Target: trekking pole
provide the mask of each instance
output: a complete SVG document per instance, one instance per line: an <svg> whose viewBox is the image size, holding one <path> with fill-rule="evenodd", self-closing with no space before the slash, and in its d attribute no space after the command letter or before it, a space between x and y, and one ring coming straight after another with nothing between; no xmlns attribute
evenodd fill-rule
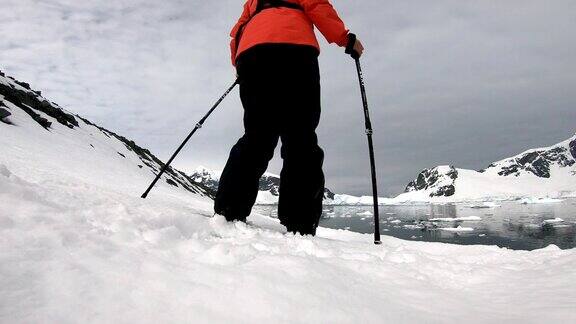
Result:
<svg viewBox="0 0 576 324"><path fill-rule="evenodd" d="M372 136L373 132L370 118L364 80L358 53L354 51L350 53L355 60L361 92L362 97L365 121L365 131L367 136L368 142L370 159L372 182L374 213L374 244L381 244L379 222L379 210L377 188L377 183L375 161Z"/></svg>
<svg viewBox="0 0 576 324"><path fill-rule="evenodd" d="M187 137L174 153L165 165L164 165L159 173L147 189L142 195L141 198L145 199L151 190L167 169L174 159L179 153L196 131L201 128L206 120L225 98L233 89L239 83L239 79L236 79L233 85L228 88L227 90L212 107L202 119L197 123L195 127Z"/></svg>

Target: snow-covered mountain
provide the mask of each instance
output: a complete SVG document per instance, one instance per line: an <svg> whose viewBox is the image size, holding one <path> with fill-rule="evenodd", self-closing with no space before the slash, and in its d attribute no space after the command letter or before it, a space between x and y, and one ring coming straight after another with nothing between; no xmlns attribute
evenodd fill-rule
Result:
<svg viewBox="0 0 576 324"><path fill-rule="evenodd" d="M260 190L258 194L256 203L262 205L278 204L279 194L280 177L278 175L270 173L266 173L260 178L259 188ZM325 188L323 204L326 205L373 205L373 200L372 196L361 196L361 197L344 194L335 194L330 189ZM192 180L205 186L214 191L217 189L221 171L212 170L202 166L199 166L190 176ZM382 204L393 203L390 198L379 198L379 203Z"/></svg>
<svg viewBox="0 0 576 324"><path fill-rule="evenodd" d="M0 136L2 148L0 159L13 170L30 167L16 161L30 160L29 155L33 154L37 156L40 163L35 170L26 170L33 173L46 169L53 173L78 176L99 175L102 185L113 183L117 185L113 178L122 172L129 179L131 175L142 184L142 191L146 190L146 180L151 181L164 164L148 150L138 146L135 142L97 125L86 119L68 112L61 107L43 97L40 91L32 91L29 84L15 80L0 71ZM192 193L208 196L212 196L212 190L201 184L195 182L184 173L173 168L169 168L159 183L160 187L168 186Z"/></svg>
<svg viewBox="0 0 576 324"><path fill-rule="evenodd" d="M457 168L453 166L440 166L422 171L415 180L409 183L404 194L399 195L395 200L400 201L450 201L500 199L535 198L553 198L572 197L576 196L576 134L574 136L558 144L548 147L531 149L515 156L492 163L485 169L478 171Z"/></svg>
<svg viewBox="0 0 576 324"><path fill-rule="evenodd" d="M267 172L260 178L259 185L259 191L256 204L277 204L279 195L280 179L279 175ZM221 171L212 170L202 166L200 166L190 175L191 179L195 182L203 185L211 190L216 191L218 187L219 180L221 175ZM327 188L325 188L324 196L325 202L331 203L334 200L335 194Z"/></svg>
<svg viewBox="0 0 576 324"><path fill-rule="evenodd" d="M453 202L475 200L507 200L525 198L560 198L576 196L576 134L570 139L549 147L532 149L517 155L491 164L485 169L478 171L457 168L453 166L445 165L423 170L418 177L407 185L405 192L394 198L379 198L379 204L399 204L415 202ZM260 190L257 200L257 204L274 204L278 203L279 176L267 172L260 180ZM357 197L345 194L334 194L330 189L325 190L324 205L372 205L372 196ZM200 167L190 176L194 181L214 191L217 189L220 172Z"/></svg>
<svg viewBox="0 0 576 324"><path fill-rule="evenodd" d="M259 191L256 203L261 205L274 204L278 204L280 178L276 174L266 173L260 178L259 185ZM191 174L191 178L197 183L201 184L209 188L214 192L217 190L221 174L221 171L212 170L202 166L200 166Z"/></svg>

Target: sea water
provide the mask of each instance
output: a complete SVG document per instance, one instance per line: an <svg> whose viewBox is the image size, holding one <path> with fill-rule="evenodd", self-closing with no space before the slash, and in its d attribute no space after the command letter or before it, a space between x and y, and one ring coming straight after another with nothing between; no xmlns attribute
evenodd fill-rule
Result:
<svg viewBox="0 0 576 324"><path fill-rule="evenodd" d="M382 235L388 235L408 240L460 244L473 244L492 245L521 250L531 250L545 247L552 244L564 249L576 247L576 199L569 199L552 203L525 203L518 201L499 202L483 204L473 203L430 205L401 205L395 206L383 205L379 206L380 222L380 231ZM319 226L337 229L343 229L363 233L374 233L373 206L325 206ZM278 206L257 206L256 211L276 218Z"/></svg>

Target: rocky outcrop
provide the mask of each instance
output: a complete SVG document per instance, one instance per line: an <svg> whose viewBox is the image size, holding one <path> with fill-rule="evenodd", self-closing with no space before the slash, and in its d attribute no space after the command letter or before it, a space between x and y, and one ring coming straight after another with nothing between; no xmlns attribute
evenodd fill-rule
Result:
<svg viewBox="0 0 576 324"><path fill-rule="evenodd" d="M260 178L259 183L259 190L262 191L269 191L272 195L277 196L279 196L280 178L275 176L268 175L264 175Z"/></svg>
<svg viewBox="0 0 576 324"><path fill-rule="evenodd" d="M10 77L5 77L6 83L0 83L0 95L2 95L6 101L23 110L35 120L39 124L46 129L50 129L51 123L39 113L41 112L53 118L61 124L70 128L78 127L78 122L74 116L65 112L59 107L45 99L41 96L40 92L36 92L30 89L30 85L26 83L18 81Z"/></svg>
<svg viewBox="0 0 576 324"><path fill-rule="evenodd" d="M458 177L458 172L454 166L440 166L430 169L426 169L421 172L416 179L410 182L406 187L405 192L419 191L424 190L431 190L429 197L435 197L444 196L448 197L455 194L455 189L454 182Z"/></svg>
<svg viewBox="0 0 576 324"><path fill-rule="evenodd" d="M0 103L0 119L3 119L9 117L11 115L10 111L7 110L7 107L3 106L3 102L1 100Z"/></svg>
<svg viewBox="0 0 576 324"><path fill-rule="evenodd" d="M497 173L501 176L520 176L522 172L528 172L533 174L538 177L545 178L550 178L551 166L565 167L569 167L576 164L576 158L574 157L576 149L576 140L574 140L567 146L556 146L549 148L532 150L519 155L490 165L487 169L493 168L500 169ZM484 173L486 170L482 170Z"/></svg>

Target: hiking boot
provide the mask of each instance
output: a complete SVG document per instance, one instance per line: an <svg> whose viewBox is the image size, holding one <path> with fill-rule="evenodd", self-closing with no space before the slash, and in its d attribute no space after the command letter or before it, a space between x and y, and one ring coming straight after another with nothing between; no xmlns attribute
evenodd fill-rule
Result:
<svg viewBox="0 0 576 324"><path fill-rule="evenodd" d="M316 227L311 225L307 226L297 225L285 225L287 229L287 231L292 233L295 234L308 235L315 236L316 234Z"/></svg>
<svg viewBox="0 0 576 324"><path fill-rule="evenodd" d="M228 222L239 221L246 223L247 216L236 215L232 212L229 210L216 210L215 208L215 214L223 216Z"/></svg>

